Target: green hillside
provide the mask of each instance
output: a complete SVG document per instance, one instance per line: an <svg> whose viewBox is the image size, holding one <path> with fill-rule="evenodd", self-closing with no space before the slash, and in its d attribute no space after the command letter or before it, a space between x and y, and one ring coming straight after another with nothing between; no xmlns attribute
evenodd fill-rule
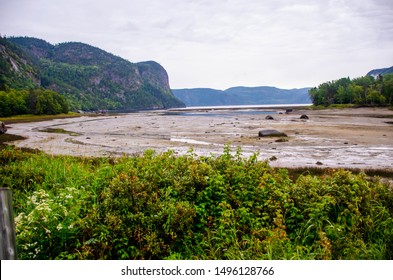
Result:
<svg viewBox="0 0 393 280"><path fill-rule="evenodd" d="M102 109L111 110L144 109L157 108L184 107L183 103L174 96L169 86L168 76L164 68L157 63L152 61L137 63L133 63L95 47L86 44L73 42L53 45L40 39L25 37L15 37L13 38L1 38L0 45L0 90L6 91L11 88L16 89L28 89L40 87L62 94L68 100L71 109L92 110Z"/></svg>
<svg viewBox="0 0 393 280"><path fill-rule="evenodd" d="M377 69L371 70L368 74L367 72L367 76L373 76L375 79L378 75L382 75L393 74L393 66L388 68Z"/></svg>

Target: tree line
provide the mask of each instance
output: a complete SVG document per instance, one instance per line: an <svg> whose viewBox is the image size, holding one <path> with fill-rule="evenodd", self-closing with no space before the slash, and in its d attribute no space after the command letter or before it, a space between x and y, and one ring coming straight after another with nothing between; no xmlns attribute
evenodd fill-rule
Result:
<svg viewBox="0 0 393 280"><path fill-rule="evenodd" d="M389 74L385 75L380 75L375 78L372 76L365 76L353 79L347 78L342 78L338 80L323 83L316 87L310 89L309 94L314 105L319 105L328 106L334 104L354 104L364 106L389 106L393 105L393 74Z"/></svg>
<svg viewBox="0 0 393 280"><path fill-rule="evenodd" d="M32 114L39 115L46 114L51 115L64 113L68 113L69 109L68 103L65 97L56 92L49 90L38 89L22 90L10 89L6 91L0 91L0 117L5 117L23 114Z"/></svg>

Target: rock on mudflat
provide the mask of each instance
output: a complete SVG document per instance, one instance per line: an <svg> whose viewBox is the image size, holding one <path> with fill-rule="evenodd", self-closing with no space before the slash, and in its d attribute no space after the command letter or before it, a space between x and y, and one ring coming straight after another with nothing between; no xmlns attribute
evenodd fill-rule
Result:
<svg viewBox="0 0 393 280"><path fill-rule="evenodd" d="M304 114L300 116L300 119L308 119L310 118L306 115Z"/></svg>
<svg viewBox="0 0 393 280"><path fill-rule="evenodd" d="M2 122L0 122L0 134L5 134L7 130L7 129L4 123Z"/></svg>
<svg viewBox="0 0 393 280"><path fill-rule="evenodd" d="M271 115L267 115L265 118L265 119L270 120L274 120L274 119Z"/></svg>
<svg viewBox="0 0 393 280"><path fill-rule="evenodd" d="M260 130L258 134L260 138L261 137L287 137L287 134L286 134L282 132L280 132L276 130L261 130L261 132Z"/></svg>

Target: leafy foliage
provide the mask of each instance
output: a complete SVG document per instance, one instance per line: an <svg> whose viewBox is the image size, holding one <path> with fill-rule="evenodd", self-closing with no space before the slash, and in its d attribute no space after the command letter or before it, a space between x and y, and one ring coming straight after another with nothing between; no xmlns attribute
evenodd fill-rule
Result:
<svg viewBox="0 0 393 280"><path fill-rule="evenodd" d="M13 192L19 258L24 259L393 259L393 194L391 188L378 180L368 180L363 173L357 175L345 170L330 171L320 176L302 175L294 181L290 178L286 169L273 169L265 162L257 161L257 155L245 159L239 150L232 152L227 146L220 157L196 157L191 150L187 156L177 156L171 151L162 154L146 151L144 156L118 159L104 158L77 158L66 156L54 157L39 153L29 153L8 147L0 152L0 187L10 187Z"/></svg>
<svg viewBox="0 0 393 280"><path fill-rule="evenodd" d="M310 89L309 94L314 105L321 105L328 106L332 104L346 104L369 105L375 106L376 105L393 105L393 74L388 74L384 75L379 75L376 79L372 76L366 76L357 78L352 80L348 78L342 78L338 80L320 84L317 88Z"/></svg>
<svg viewBox="0 0 393 280"><path fill-rule="evenodd" d="M41 115L43 114L52 115L64 113L67 114L69 110L68 103L66 99L61 95L55 92L49 90L45 90L37 89L26 91L28 90L18 90L10 89L8 92L0 91L0 117L5 117L22 114L30 114Z"/></svg>

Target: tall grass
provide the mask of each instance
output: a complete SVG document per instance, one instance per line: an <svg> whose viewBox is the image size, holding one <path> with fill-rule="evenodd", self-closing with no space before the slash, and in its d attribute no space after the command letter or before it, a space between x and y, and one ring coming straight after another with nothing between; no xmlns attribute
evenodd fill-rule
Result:
<svg viewBox="0 0 393 280"><path fill-rule="evenodd" d="M107 158L81 158L66 156L51 156L38 152L28 152L8 147L0 151L0 187L10 187L13 194L19 258L24 259L393 259L393 194L388 185L377 179L370 180L364 173L354 173L344 170L331 170L318 175L303 172L294 176L286 169L276 169L257 159L256 155L245 159L239 149L234 156L227 146L220 157L198 157L191 152L184 156L176 156L171 151L160 154L150 151L139 157Z"/></svg>

